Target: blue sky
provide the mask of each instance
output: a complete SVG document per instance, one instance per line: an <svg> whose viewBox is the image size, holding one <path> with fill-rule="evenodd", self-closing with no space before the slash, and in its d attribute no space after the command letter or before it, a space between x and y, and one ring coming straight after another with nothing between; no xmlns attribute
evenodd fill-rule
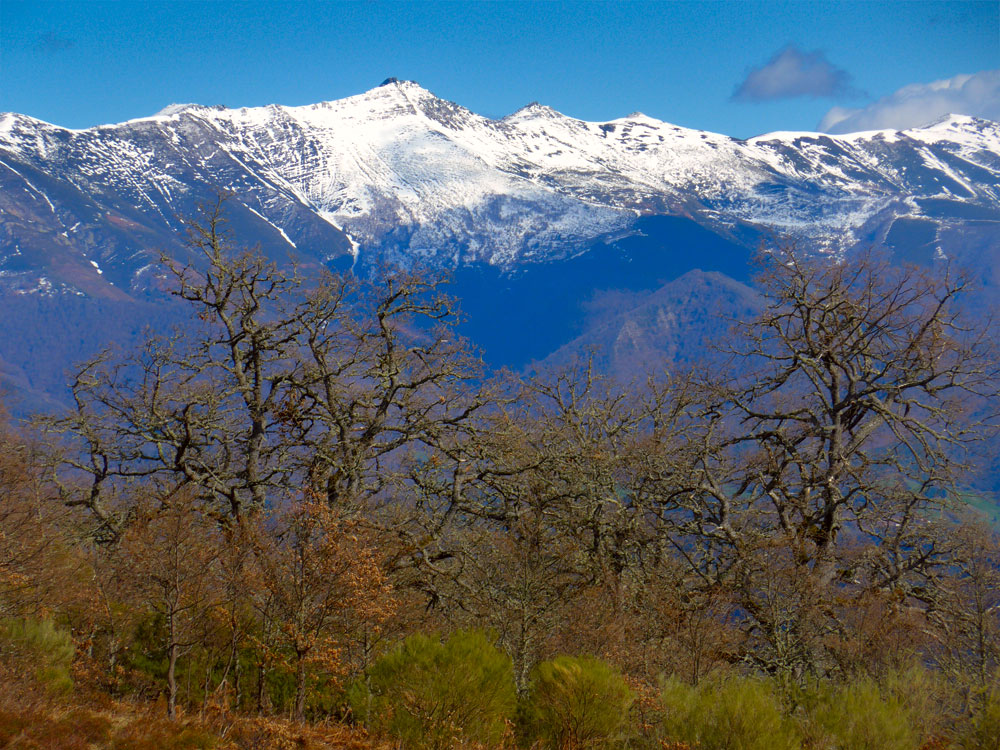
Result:
<svg viewBox="0 0 1000 750"><path fill-rule="evenodd" d="M1000 72L970 79L957 77L1000 69L1000 2L983 2L572 2L239 2L176 0L169 2L1 1L0 6L0 111L16 111L69 127L83 127L148 115L173 102L254 106L274 103L298 105L344 97L370 89L389 76L416 80L429 90L487 116L502 116L536 99L568 115L591 120L613 119L638 110L668 122L745 137L768 131L867 126L905 122L942 108L981 109L970 113L1000 119ZM925 84L946 79L951 83L931 89Z"/></svg>

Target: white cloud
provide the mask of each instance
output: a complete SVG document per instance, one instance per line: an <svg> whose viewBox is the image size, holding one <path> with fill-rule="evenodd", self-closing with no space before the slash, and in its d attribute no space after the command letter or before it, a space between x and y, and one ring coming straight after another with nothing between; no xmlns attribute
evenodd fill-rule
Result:
<svg viewBox="0 0 1000 750"><path fill-rule="evenodd" d="M805 52L792 45L788 45L763 65L751 70L732 96L733 100L760 101L806 96L817 97L829 97L857 94L852 88L850 74L829 62L822 51Z"/></svg>
<svg viewBox="0 0 1000 750"><path fill-rule="evenodd" d="M881 129L904 129L923 126L949 114L960 114L1000 121L1000 70L991 70L969 75L962 75L929 83L909 85L859 110L833 106L818 125L819 130L831 133L843 133Z"/></svg>

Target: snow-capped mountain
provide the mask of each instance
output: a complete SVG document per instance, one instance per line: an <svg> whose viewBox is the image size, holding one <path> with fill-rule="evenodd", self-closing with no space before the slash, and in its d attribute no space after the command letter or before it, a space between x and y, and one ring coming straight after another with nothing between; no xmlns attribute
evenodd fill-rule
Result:
<svg viewBox="0 0 1000 750"><path fill-rule="evenodd" d="M7 331L0 335L0 389L15 393L14 411L24 413L65 401L65 371L111 340L127 347L144 338L146 324L159 328L181 320L159 292L160 257L187 258L182 219L227 191L226 217L238 242L259 246L278 262L294 257L304 269L323 265L369 272L385 261L450 269L468 321L463 329L494 363L520 367L532 361L565 362L580 350L595 351L609 369L637 370L645 356L685 358L713 335L712 309L746 315L748 259L759 243L792 238L810 252L839 253L864 245L883 245L906 260L928 263L947 255L980 274L988 301L1000 301L1000 124L956 115L925 128L831 136L815 133L773 133L746 140L674 126L637 113L605 123L584 122L535 103L501 119L486 118L437 97L413 82L391 80L359 96L309 106L232 109L174 104L151 117L74 131L16 114L0 114L0 313ZM599 299L618 299L621 307L595 319Z"/></svg>
<svg viewBox="0 0 1000 750"><path fill-rule="evenodd" d="M928 255L959 252L954 233L997 252L992 234L1000 220L1000 124L956 115L931 126L902 132L878 131L836 136L813 133L774 133L744 140L679 127L638 114L602 123L580 121L535 103L501 119L488 119L437 97L415 83L391 79L371 92L310 106L232 109L176 104L151 117L83 130L68 130L17 114L0 114L0 284L19 292L70 291L122 299L147 287L159 253L184 254L180 220L221 188L235 194L228 209L234 228L248 244L257 241L271 254L290 254L315 263L370 261L423 262L454 268L484 263L506 272L580 254L588 248L639 232L643 216L684 216L739 246L753 246L763 234L789 235L819 252L840 252L858 244L883 243Z"/></svg>

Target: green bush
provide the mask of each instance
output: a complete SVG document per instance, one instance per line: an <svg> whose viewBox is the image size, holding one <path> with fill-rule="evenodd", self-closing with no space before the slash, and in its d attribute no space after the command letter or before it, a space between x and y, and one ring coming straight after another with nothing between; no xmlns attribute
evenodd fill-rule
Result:
<svg viewBox="0 0 1000 750"><path fill-rule="evenodd" d="M73 687L70 669L75 652L75 647L69 634L57 628L52 621L26 618L13 618L0 621L0 650L6 659L32 670L32 676L51 692L62 693L71 691Z"/></svg>
<svg viewBox="0 0 1000 750"><path fill-rule="evenodd" d="M807 733L819 747L843 748L847 750L914 750L920 746L921 738L918 723L905 703L890 690L882 690L877 683L866 678L834 688L821 688L807 704L807 715L803 722Z"/></svg>
<svg viewBox="0 0 1000 750"><path fill-rule="evenodd" d="M973 714L966 728L961 734L959 745L963 750L1000 750L1000 686L996 686L984 696L981 704L977 711Z"/></svg>
<svg viewBox="0 0 1000 750"><path fill-rule="evenodd" d="M367 684L356 684L347 693L356 717L372 729L390 734L400 739L405 747L437 750L468 742L495 745L501 742L516 706L516 697L510 658L494 647L487 635L478 631L457 631L445 642L420 634L409 637L375 663L367 672Z"/></svg>
<svg viewBox="0 0 1000 750"><path fill-rule="evenodd" d="M900 703L909 717L911 725L925 743L937 737L940 742L949 734L955 718L964 703L964 693L956 683L941 672L932 670L917 661L907 666L889 670L878 682L883 697Z"/></svg>
<svg viewBox="0 0 1000 750"><path fill-rule="evenodd" d="M543 747L564 748L592 748L613 746L623 740L623 732L633 697L622 676L605 663L596 659L562 656L550 661L540 663L532 672L528 696L521 707L520 723L525 739L530 743L541 742Z"/></svg>
<svg viewBox="0 0 1000 750"><path fill-rule="evenodd" d="M661 694L662 717L661 728L665 741L688 744L701 750L796 750L802 745L797 728L785 714L781 702L768 682L754 678L715 675L692 687L676 678L666 679Z"/></svg>

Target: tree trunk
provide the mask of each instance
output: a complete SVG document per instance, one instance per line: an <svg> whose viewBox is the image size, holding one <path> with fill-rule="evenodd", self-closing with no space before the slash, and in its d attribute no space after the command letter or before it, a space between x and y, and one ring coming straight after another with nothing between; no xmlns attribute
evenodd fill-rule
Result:
<svg viewBox="0 0 1000 750"><path fill-rule="evenodd" d="M203 697L200 715L202 719L206 716L209 697L209 691L211 679L212 664L210 660L206 666L205 676L203 686Z"/></svg>
<svg viewBox="0 0 1000 750"><path fill-rule="evenodd" d="M242 702L242 695L241 666L238 657L234 669L234 694L233 705L236 711L240 710Z"/></svg>
<svg viewBox="0 0 1000 750"><path fill-rule="evenodd" d="M266 687L266 671L265 658L262 654L258 660L257 679L257 714L263 716L270 707Z"/></svg>
<svg viewBox="0 0 1000 750"><path fill-rule="evenodd" d="M304 722L305 718L306 688L305 654L297 653L296 686L295 710L294 719L299 722Z"/></svg>
<svg viewBox="0 0 1000 750"><path fill-rule="evenodd" d="M167 705L168 718L172 721L177 718L176 709L177 690L176 673L176 664L178 656L179 648L173 637L173 626L171 622L171 642L169 648L169 659L167 676L168 688L168 707Z"/></svg>

